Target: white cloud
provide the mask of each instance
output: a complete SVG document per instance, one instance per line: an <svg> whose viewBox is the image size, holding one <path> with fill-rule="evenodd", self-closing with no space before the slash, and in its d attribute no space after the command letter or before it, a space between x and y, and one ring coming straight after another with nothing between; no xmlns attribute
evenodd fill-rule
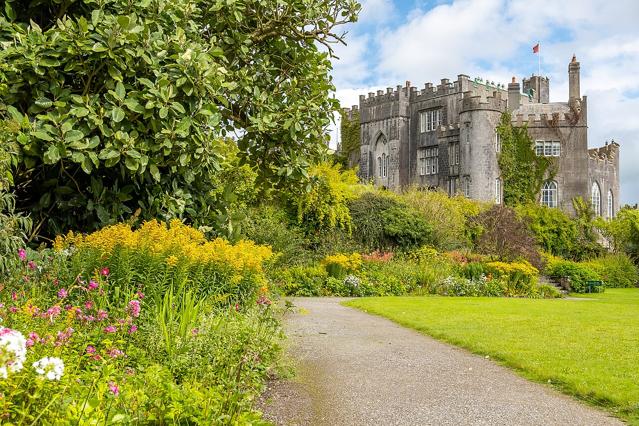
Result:
<svg viewBox="0 0 639 426"><path fill-rule="evenodd" d="M634 172L634 164L639 158L639 120L635 119L639 106L639 80L636 75L639 70L639 0L534 0L456 0L449 4L440 4L428 10L414 9L401 21L388 0L369 0L364 3L362 27L356 24L350 29L355 33L351 44L340 52L350 65L337 63L334 74L338 98L347 105L358 102L358 95L369 92L368 86L393 86L408 79L418 86L426 82L437 82L442 78L455 79L459 73L488 78L497 82L508 82L512 74L521 77L537 71L537 57L531 53L531 46L541 39L542 49L542 73L551 77L551 101L562 101L567 99L567 65L574 52L581 63L581 92L589 98L589 141L591 146L601 146L606 139L614 138L622 144L621 166L622 202L639 202L639 172ZM394 14L394 20L383 19ZM371 21L377 25L371 30Z"/></svg>

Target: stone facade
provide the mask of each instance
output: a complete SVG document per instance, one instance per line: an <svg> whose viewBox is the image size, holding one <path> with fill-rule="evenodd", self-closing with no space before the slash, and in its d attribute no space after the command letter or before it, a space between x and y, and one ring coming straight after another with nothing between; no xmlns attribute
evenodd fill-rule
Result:
<svg viewBox="0 0 639 426"><path fill-rule="evenodd" d="M526 126L539 154L556 157L558 170L552 181L547 181L540 195L540 203L572 212L572 199L578 195L590 201L602 216L607 217L619 210L619 145L613 142L601 148L587 149L587 98L580 95L580 66L574 56L569 65L569 101L549 103L549 78L539 76L523 79L523 91L515 79L506 87L461 75L453 82L443 78L438 86L428 83L420 90L410 84L360 96L359 104L346 112L359 109L360 119L361 149L357 161L362 179L395 190L411 185L432 189L441 188L452 194L459 193L473 199L502 203L503 188L498 163L500 144L496 129L503 111L511 111L514 126Z"/></svg>

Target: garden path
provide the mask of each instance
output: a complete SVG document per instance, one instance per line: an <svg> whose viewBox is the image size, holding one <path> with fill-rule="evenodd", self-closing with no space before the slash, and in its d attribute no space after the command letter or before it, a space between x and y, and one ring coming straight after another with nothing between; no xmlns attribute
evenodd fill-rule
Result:
<svg viewBox="0 0 639 426"><path fill-rule="evenodd" d="M513 425L609 425L622 423L604 413L584 405L545 386L530 382L489 360L402 327L388 320L340 305L341 298L294 298L295 312L288 315L285 324L289 338L288 351L295 364L297 374L295 378L271 383L261 404L267 418L279 425Z"/></svg>

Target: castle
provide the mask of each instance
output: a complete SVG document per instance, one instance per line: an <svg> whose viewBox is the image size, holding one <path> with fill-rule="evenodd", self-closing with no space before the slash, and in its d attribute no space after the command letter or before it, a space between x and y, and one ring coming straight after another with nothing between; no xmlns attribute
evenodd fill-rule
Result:
<svg viewBox="0 0 639 426"><path fill-rule="evenodd" d="M555 157L557 166L557 174L544 183L538 198L541 204L573 213L572 198L579 196L588 201L597 215L613 218L619 207L619 146L615 141L600 148L588 149L587 136L587 96L580 96L580 65L574 56L568 66L569 82L569 102L549 102L549 78L535 75L523 80L523 89L514 77L507 87L461 75L453 82L443 78L438 86L428 83L420 90L406 82L405 86L360 96L358 105L344 111L352 119L355 110L360 113L360 156L351 161L359 164L361 178L392 190L411 185L432 189L441 188L451 195L460 193L469 198L501 204L503 199L503 185L498 164L501 142L496 130L503 112L510 111L514 126L526 125L537 155Z"/></svg>

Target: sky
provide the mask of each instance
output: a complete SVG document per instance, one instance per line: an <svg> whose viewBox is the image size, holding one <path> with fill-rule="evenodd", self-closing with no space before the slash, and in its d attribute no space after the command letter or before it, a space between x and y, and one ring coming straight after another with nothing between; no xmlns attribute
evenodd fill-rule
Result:
<svg viewBox="0 0 639 426"><path fill-rule="evenodd" d="M538 56L532 53L532 46L539 42L541 47L541 74L550 77L550 101L568 101L567 67L574 53L581 64L581 94L588 97L588 147L604 146L605 141L616 140L621 146L621 202L631 204L639 203L639 0L360 0L362 8L358 22L347 26L346 46L337 46L332 75L336 90L335 95L345 107L358 104L359 95L411 81L413 86L422 87L427 82L438 83L443 77L455 81L459 73L507 84L514 75L518 79L538 73ZM331 145L336 145L337 133L333 128Z"/></svg>

